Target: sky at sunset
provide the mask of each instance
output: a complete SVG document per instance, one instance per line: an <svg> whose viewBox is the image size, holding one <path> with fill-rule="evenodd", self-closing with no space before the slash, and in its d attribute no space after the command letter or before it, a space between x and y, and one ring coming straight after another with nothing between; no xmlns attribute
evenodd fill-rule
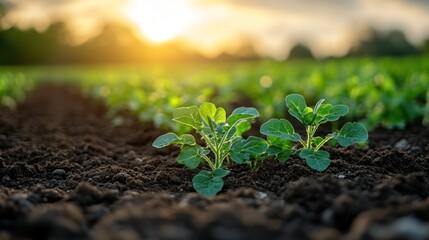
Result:
<svg viewBox="0 0 429 240"><path fill-rule="evenodd" d="M284 58L290 48L298 42L308 45L317 57L331 55L340 56L346 53L359 39L363 38L370 26L383 31L399 29L405 33L410 42L417 44L429 37L429 0L264 0L0 0L6 7L6 13L0 18L0 27L6 29L14 25L22 29L33 28L43 32L54 21L65 21L73 37L72 41L77 44L97 35L105 22L122 23L132 27L137 35L155 44L159 44L168 41L179 40L190 48L194 49L208 56L215 56L222 52L235 52L244 42L249 41L258 54L278 59Z"/></svg>

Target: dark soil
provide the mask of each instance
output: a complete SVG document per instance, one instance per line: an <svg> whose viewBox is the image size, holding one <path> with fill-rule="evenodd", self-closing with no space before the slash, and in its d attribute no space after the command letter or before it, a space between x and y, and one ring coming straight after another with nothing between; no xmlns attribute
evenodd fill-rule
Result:
<svg viewBox="0 0 429 240"><path fill-rule="evenodd" d="M365 147L329 148L333 161L327 171L318 173L308 168L300 158L293 158L283 165L273 160L266 161L255 171L251 172L244 166L232 166L230 175L225 179L225 189L213 199L204 198L193 192L191 180L196 171L188 170L175 162L177 148L156 149L151 146L153 140L164 132L149 124L143 124L130 120L115 128L107 117L107 110L103 104L83 96L71 88L50 86L43 86L34 91L15 111L0 108L0 239L247 239L429 239L429 128L416 124L401 131L376 130L370 133L369 145Z"/></svg>

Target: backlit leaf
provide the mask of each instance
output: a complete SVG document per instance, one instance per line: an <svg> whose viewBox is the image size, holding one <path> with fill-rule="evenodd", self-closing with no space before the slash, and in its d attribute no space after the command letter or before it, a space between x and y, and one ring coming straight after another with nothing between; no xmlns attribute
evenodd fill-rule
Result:
<svg viewBox="0 0 429 240"><path fill-rule="evenodd" d="M191 126L195 129L200 129L202 128L201 117L198 109L195 105L190 107L184 107L178 108L173 111L173 120L180 123Z"/></svg>
<svg viewBox="0 0 429 240"><path fill-rule="evenodd" d="M228 118L227 121L227 123L231 126L233 126L237 121L242 120L252 119L258 117L259 117L259 113L255 108L251 107L241 107L236 109L235 109Z"/></svg>
<svg viewBox="0 0 429 240"><path fill-rule="evenodd" d="M179 140L179 138L176 134L172 133L168 133L160 136L153 142L152 146L156 148L162 148L169 145L173 143L174 141Z"/></svg>

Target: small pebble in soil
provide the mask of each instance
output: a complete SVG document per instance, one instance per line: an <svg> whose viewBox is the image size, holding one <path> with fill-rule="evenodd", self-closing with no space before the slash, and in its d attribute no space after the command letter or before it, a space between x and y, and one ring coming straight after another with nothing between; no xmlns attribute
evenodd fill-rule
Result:
<svg viewBox="0 0 429 240"><path fill-rule="evenodd" d="M340 173L335 176L339 179L345 179L346 177L346 175Z"/></svg>
<svg viewBox="0 0 429 240"><path fill-rule="evenodd" d="M134 166L140 166L143 162L144 161L140 158L136 158L130 163Z"/></svg>
<svg viewBox="0 0 429 240"><path fill-rule="evenodd" d="M394 147L398 150L400 151L404 151L408 149L410 146L407 140L405 139L401 139L401 140L396 143L395 143Z"/></svg>
<svg viewBox="0 0 429 240"><path fill-rule="evenodd" d="M53 178L55 179L62 180L66 178L66 171L63 169L55 169L52 173Z"/></svg>
<svg viewBox="0 0 429 240"><path fill-rule="evenodd" d="M117 173L113 178L113 181L116 181L120 183L126 183L127 180L129 176L130 175L124 172L119 172L121 173Z"/></svg>
<svg viewBox="0 0 429 240"><path fill-rule="evenodd" d="M260 200L262 200L266 198L268 196L267 193L258 191L255 193L255 197Z"/></svg>

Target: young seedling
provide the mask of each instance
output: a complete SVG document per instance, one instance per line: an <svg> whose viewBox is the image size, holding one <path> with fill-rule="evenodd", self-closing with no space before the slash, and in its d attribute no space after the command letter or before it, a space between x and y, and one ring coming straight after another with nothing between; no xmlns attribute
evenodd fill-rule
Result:
<svg viewBox="0 0 429 240"><path fill-rule="evenodd" d="M261 134L267 135L267 140L270 145L267 154L275 157L282 162L286 161L292 154L299 152L299 156L304 159L309 167L320 172L326 170L330 163L329 152L319 149L326 143L333 138L342 146L348 146L356 142L361 142L367 140L368 136L367 128L358 123L347 122L340 130L323 137L316 137L315 134L319 126L327 122L336 121L342 116L346 115L349 110L347 106L342 104L334 105L328 104L324 104L324 99L319 100L313 108L307 106L304 97L298 94L290 94L285 99L289 113L305 126L306 132L306 137L302 138L299 134L296 133L292 125L288 120L282 119L272 119L263 124L260 129ZM302 147L297 149L293 147L292 142L298 142Z"/></svg>
<svg viewBox="0 0 429 240"><path fill-rule="evenodd" d="M210 197L214 196L222 189L224 184L223 177L227 176L230 171L226 169L225 164L231 160L239 164L248 164L251 158L263 154L268 148L268 144L263 138L251 137L247 139L242 139L242 134L251 128L250 121L258 117L259 115L258 111L254 108L241 107L234 110L227 119L225 109L217 107L213 103L203 102L199 107L195 106L178 108L173 111L173 120L179 123L187 125L193 128L201 137L204 143L203 145L199 145L191 134L184 134L179 136L174 133L168 133L159 137L154 141L153 146L157 148L161 148L173 144L181 147L181 151L177 158L177 162L191 169L197 168L203 160L211 170L201 170L192 180L194 189L201 194Z"/></svg>

